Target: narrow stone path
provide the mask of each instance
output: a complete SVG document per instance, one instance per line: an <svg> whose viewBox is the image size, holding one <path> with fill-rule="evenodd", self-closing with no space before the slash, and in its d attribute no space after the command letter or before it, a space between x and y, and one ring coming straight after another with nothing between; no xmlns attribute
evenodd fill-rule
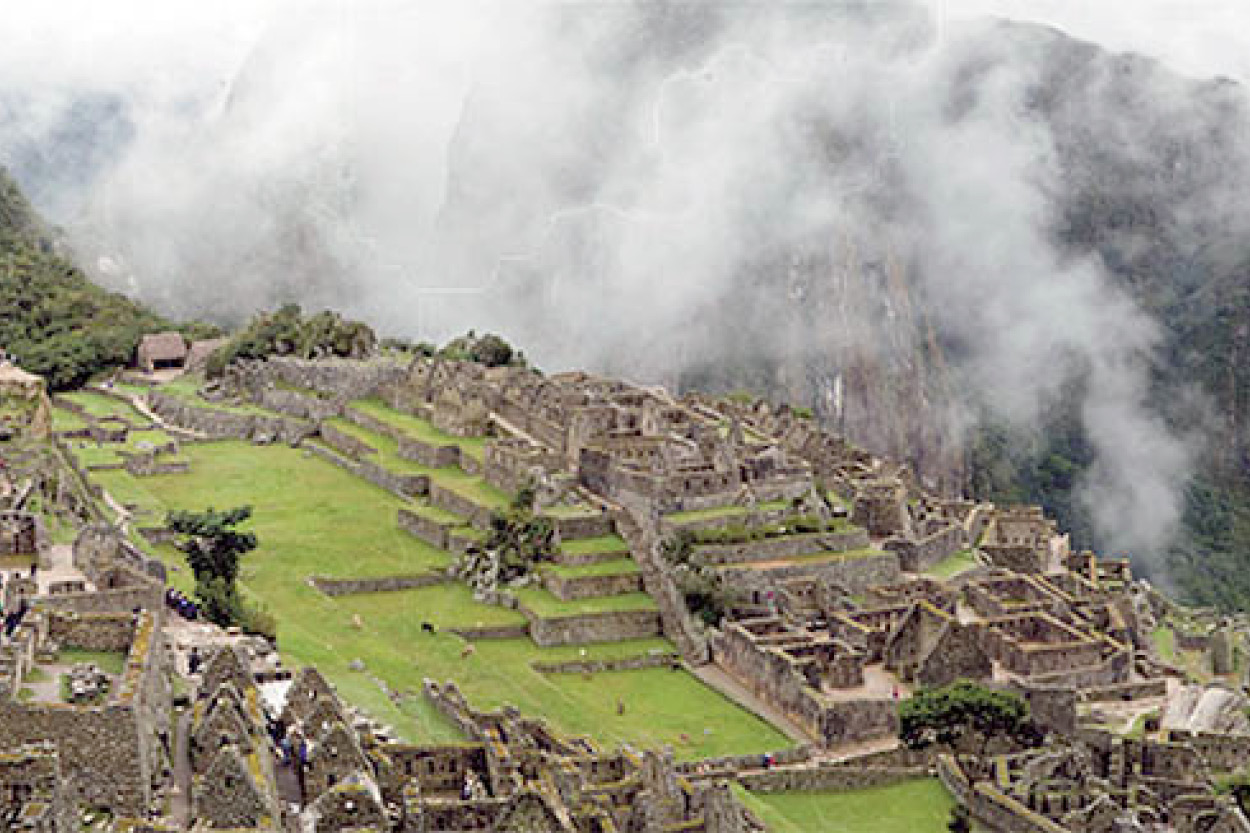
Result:
<svg viewBox="0 0 1250 833"><path fill-rule="evenodd" d="M714 664L708 664L696 667L687 666L689 671L706 684L720 692L736 703L779 729L792 740L799 743L820 743L817 739L809 735L790 718L762 701L735 679Z"/></svg>

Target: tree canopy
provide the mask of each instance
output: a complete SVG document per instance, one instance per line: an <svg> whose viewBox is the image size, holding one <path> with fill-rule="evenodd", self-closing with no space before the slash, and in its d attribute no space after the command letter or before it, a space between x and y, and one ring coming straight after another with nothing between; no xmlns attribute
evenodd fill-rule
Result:
<svg viewBox="0 0 1250 833"><path fill-rule="evenodd" d="M912 698L902 701L899 706L900 738L908 748L922 748L936 744L961 748L978 741L983 750L993 738L1003 738L1027 745L1033 745L1036 739L1036 730L1029 718L1028 704L1014 693L993 690L966 680L961 680L940 688L920 689Z"/></svg>
<svg viewBox="0 0 1250 833"><path fill-rule="evenodd" d="M210 357L207 369L210 376L220 375L224 368L237 359L263 359L272 356L295 356L303 358L340 357L361 359L371 356L377 348L377 336L368 324L346 318L334 311L325 310L306 317L298 304L288 304L273 312L263 312L255 316L246 328L236 334Z"/></svg>

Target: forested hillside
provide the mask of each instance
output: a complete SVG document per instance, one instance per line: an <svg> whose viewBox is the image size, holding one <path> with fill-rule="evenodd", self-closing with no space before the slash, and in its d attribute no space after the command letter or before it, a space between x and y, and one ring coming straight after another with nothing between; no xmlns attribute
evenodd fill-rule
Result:
<svg viewBox="0 0 1250 833"><path fill-rule="evenodd" d="M18 357L23 367L45 376L53 389L74 388L102 369L129 362L142 334L171 327L170 322L126 297L97 287L68 259L58 252L51 234L7 173L0 169L0 311L0 346Z"/></svg>

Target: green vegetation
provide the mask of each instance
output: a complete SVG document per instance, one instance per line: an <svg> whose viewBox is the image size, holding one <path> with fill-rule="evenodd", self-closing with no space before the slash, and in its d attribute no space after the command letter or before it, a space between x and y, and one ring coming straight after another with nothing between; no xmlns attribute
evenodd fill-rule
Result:
<svg viewBox="0 0 1250 833"><path fill-rule="evenodd" d="M1008 738L1015 742L1030 745L1040 742L1039 733L1030 720L1028 707L1024 700L1013 693L992 690L965 680L961 680L946 686L934 689L921 688L913 697L899 703L900 738L907 747L922 748L935 744L965 749L973 742L979 742L981 755L995 738Z"/></svg>
<svg viewBox="0 0 1250 833"><path fill-rule="evenodd" d="M138 422L144 424L149 422L148 418L140 413L129 403L102 394L89 391L75 391L61 394L62 398L79 406L89 415L97 418L120 417L132 423Z"/></svg>
<svg viewBox="0 0 1250 833"><path fill-rule="evenodd" d="M236 334L210 357L207 368L209 376L218 376L235 359L259 359L274 356L292 355L307 358L330 356L364 358L372 355L376 347L376 337L372 329L362 322L345 319L336 312L326 310L305 318L299 305L289 304L271 313L261 313L254 317L245 329Z"/></svg>
<svg viewBox="0 0 1250 833"><path fill-rule="evenodd" d="M54 391L78 387L98 371L129 362L143 333L170 328L170 323L119 294L108 292L92 284L70 261L57 252L49 232L6 173L0 169L0 310L0 344L17 356L25 369L44 376Z"/></svg>
<svg viewBox="0 0 1250 833"><path fill-rule="evenodd" d="M973 551L969 549L963 549L949 556L926 571L929 575L939 578L947 579L978 566Z"/></svg>
<svg viewBox="0 0 1250 833"><path fill-rule="evenodd" d="M525 367L527 363L523 353L516 350L500 336L490 333L479 336L472 330L450 341L438 351L438 356L446 359L475 362L490 367L513 366Z"/></svg>
<svg viewBox="0 0 1250 833"><path fill-rule="evenodd" d="M92 664L107 674L120 675L124 670L126 655L120 652L109 652L62 648L57 655L57 663L67 665Z"/></svg>
<svg viewBox="0 0 1250 833"><path fill-rule="evenodd" d="M754 793L735 787L735 794L764 822L771 833L945 833L952 809L957 805L937 779L916 779L888 786L841 792L804 792Z"/></svg>
<svg viewBox="0 0 1250 833"><path fill-rule="evenodd" d="M640 566L630 557L625 557L583 566L568 566L556 564L543 565L543 571L549 571L566 578L572 578L598 576L632 575L640 572Z"/></svg>
<svg viewBox="0 0 1250 833"><path fill-rule="evenodd" d="M1172 628L1165 625L1159 625L1152 633L1152 639L1161 658L1165 661L1171 663L1176 662L1175 634Z"/></svg>
<svg viewBox="0 0 1250 833"><path fill-rule="evenodd" d="M829 533L833 534L853 531L858 528L843 518L823 518L814 515L794 514L775 522L750 526L734 523L718 528L693 530L683 533L690 535L695 544L722 544L739 543L800 534Z"/></svg>
<svg viewBox="0 0 1250 833"><path fill-rule="evenodd" d="M560 551L571 554L588 554L597 553L628 552L628 544L616 534L605 536L560 542Z"/></svg>
<svg viewBox="0 0 1250 833"><path fill-rule="evenodd" d="M456 446L464 453L479 461L484 460L486 437L459 437L442 431L434 426L427 420L392 409L380 400L371 398L353 401L350 406L362 414L372 417L401 431L409 437L434 446Z"/></svg>
<svg viewBox="0 0 1250 833"><path fill-rule="evenodd" d="M550 561L554 551L555 532L550 520L535 516L532 511L533 491L525 488L516 498L507 510L492 513L488 533L482 549L497 555L497 581L506 583L530 574L540 562Z"/></svg>
<svg viewBox="0 0 1250 833"><path fill-rule="evenodd" d="M422 679L455 680L476 707L494 709L508 702L570 734L587 734L600 743L672 744L682 758L761 752L790 745L785 736L683 671L649 670L582 676L538 673L530 663L625 658L654 650L671 652L672 644L659 638L602 644L540 648L527 638L477 640L466 656L466 642L451 629L524 624L520 613L474 601L468 588L455 582L411 591L327 597L307 585L307 576L376 577L447 568L452 557L397 528L396 511L411 504L307 452L279 445L259 446L238 442L188 444L185 452L192 465L189 473L134 478L123 471L93 472L92 477L121 501L137 505L140 524L161 519L167 511L191 507L252 505L256 511L245 527L257 535L261 546L241 559L238 586L248 603L262 603L278 620L278 645L289 665L316 664L346 698L364 708L409 740L435 742L456 739L458 733L419 695ZM176 565L182 556L170 546L146 549ZM397 705L371 679L375 676L403 696ZM170 575L184 586L191 579L184 570ZM349 669L354 659L364 662L366 674ZM626 704L626 715L616 715L616 697ZM424 632L422 622L434 625L438 633Z"/></svg>
<svg viewBox="0 0 1250 833"><path fill-rule="evenodd" d="M202 604L205 617L210 621L223 627L240 626L247 632L276 636L276 624L271 616L243 603L236 586L241 556L255 549L258 543L255 533L238 531L236 527L248 520L252 513L250 505L220 512L211 509L201 512L172 511L167 516L166 527L183 538L174 546L185 554L196 581L195 593Z"/></svg>

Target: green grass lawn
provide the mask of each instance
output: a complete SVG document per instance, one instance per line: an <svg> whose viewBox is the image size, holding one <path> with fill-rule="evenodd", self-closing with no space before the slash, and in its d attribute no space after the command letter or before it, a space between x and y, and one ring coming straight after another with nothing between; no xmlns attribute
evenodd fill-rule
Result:
<svg viewBox="0 0 1250 833"><path fill-rule="evenodd" d="M735 787L736 794L767 826L770 833L945 833L954 801L937 779L916 779L889 786L842 792L809 792L753 793Z"/></svg>
<svg viewBox="0 0 1250 833"><path fill-rule="evenodd" d="M260 415L275 416L273 412L248 403L239 403L210 401L200 395L199 390L205 381L200 376L187 374L164 383L153 389L176 397L196 406L245 415Z"/></svg>
<svg viewBox="0 0 1250 833"><path fill-rule="evenodd" d="M121 417L132 422L148 422L147 418L142 415L130 404L99 393L88 391L75 391L58 395L80 406L90 415L96 417Z"/></svg>
<svg viewBox="0 0 1250 833"><path fill-rule="evenodd" d="M326 419L327 424L347 435L364 443L375 451L374 460L383 467L395 472L407 474L433 474L437 469L398 456L398 444L394 439L367 429L341 418Z"/></svg>
<svg viewBox="0 0 1250 833"><path fill-rule="evenodd" d="M117 675L122 673L125 665L126 655L119 652L107 652L72 649L60 649L57 658L57 662L66 665L93 664L105 673Z"/></svg>
<svg viewBox="0 0 1250 833"><path fill-rule="evenodd" d="M87 421L74 412L64 408L54 406L52 409L52 427L53 431L70 431L79 430L87 427Z"/></svg>
<svg viewBox="0 0 1250 833"><path fill-rule="evenodd" d="M681 757L761 752L790 745L784 735L682 671L643 671L581 676L539 674L529 664L585 658L619 658L652 650L673 651L672 643L660 638L619 643L541 648L527 638L477 641L470 656L462 656L466 643L449 629L523 622L518 612L476 603L463 585L454 584L390 593L327 597L306 584L307 576L363 577L402 574L446 566L451 557L398 529L396 509L408 503L305 451L281 445L259 446L238 442L186 444L183 451L193 464L190 473L134 479L123 471L91 473L119 500L142 507L141 523L161 521L166 510L253 505L255 514L249 526L259 537L260 549L243 557L240 581L246 596L277 616L280 648L289 665L316 664L345 696L413 742L440 742L457 738L457 731L420 697L421 679L455 680L477 708L493 708L510 701L531 716L547 718L561 732L586 733L604 744L626 739L643 745L672 744ZM392 690L415 694L396 706L373 679L382 678ZM147 549L171 563L183 564L182 555L169 546ZM626 716L616 716L617 693L628 694ZM185 589L191 577L185 567L170 578ZM358 658L367 670L353 673L348 666ZM439 627L435 635L421 631L422 621ZM716 728L711 735L698 734L705 724Z"/></svg>
<svg viewBox="0 0 1250 833"><path fill-rule="evenodd" d="M978 566L973 553L971 549L964 549L952 554L926 571L927 574L938 578L950 578Z"/></svg>
<svg viewBox="0 0 1250 833"><path fill-rule="evenodd" d="M641 571L639 565L630 557L626 557L584 566L568 566L557 564L544 564L541 569L545 571L550 571L562 577L569 578L577 578L595 576L608 576L637 574Z"/></svg>
<svg viewBox="0 0 1250 833"><path fill-rule="evenodd" d="M445 432L435 427L427 420L392 409L379 399L372 398L353 401L350 406L360 412L398 429L408 436L426 443L437 446L458 446L462 452L479 461L483 460L488 439L484 437L459 437Z"/></svg>
<svg viewBox="0 0 1250 833"><path fill-rule="evenodd" d="M628 552L629 548L624 539L617 535L608 535L599 537L562 541L560 545L561 551L571 554L603 553L618 552Z"/></svg>
<svg viewBox="0 0 1250 833"><path fill-rule="evenodd" d="M70 440L68 444L71 451L81 465L86 466L119 463L125 461L122 452L133 454L139 452L143 443L154 447L164 445L170 441L171 436L159 429L128 431L126 443L97 443L91 440Z"/></svg>
<svg viewBox="0 0 1250 833"><path fill-rule="evenodd" d="M1176 660L1175 641L1175 633L1170 627L1164 626L1159 626L1152 633L1152 638L1160 656L1165 662L1174 663Z"/></svg>

